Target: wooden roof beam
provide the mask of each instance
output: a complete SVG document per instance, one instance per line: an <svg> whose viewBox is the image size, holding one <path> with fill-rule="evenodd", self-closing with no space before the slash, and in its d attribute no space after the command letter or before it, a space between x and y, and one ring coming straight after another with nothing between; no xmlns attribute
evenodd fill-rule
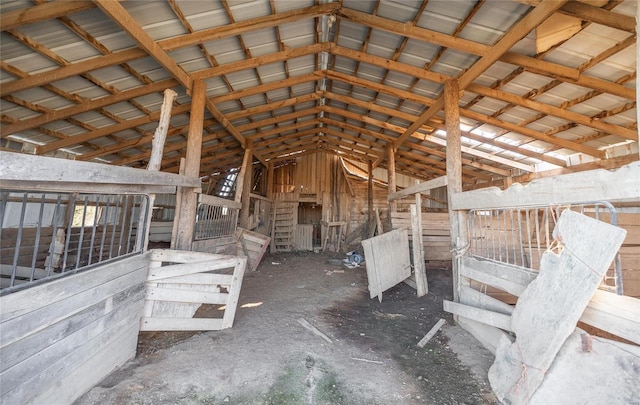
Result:
<svg viewBox="0 0 640 405"><path fill-rule="evenodd" d="M109 17L135 40L139 45L143 49L167 70L180 84L186 88L189 94L192 88L192 79L162 48L136 21L125 9L118 1L102 0L94 0L97 6Z"/></svg>
<svg viewBox="0 0 640 405"><path fill-rule="evenodd" d="M166 79L152 84L140 86L135 88L88 101L69 107L52 111L51 113L45 114L40 116L19 121L13 124L2 127L0 137L5 137L12 134L41 126L54 121L61 120L89 111L152 93L159 92L175 87L179 83L174 79Z"/></svg>
<svg viewBox="0 0 640 405"><path fill-rule="evenodd" d="M126 165L146 159L150 156L151 148L135 155L127 157L110 163L117 165ZM165 145L163 153L166 153L174 151L178 151L186 148L187 144L186 140L183 142L167 143ZM170 131L172 136L187 133L189 125L187 125L177 128L178 131ZM219 139L220 135L219 133L214 133L203 137L203 143L211 141L215 139ZM234 139L233 141L223 142L214 146L219 147L228 147L232 145L238 146L237 142ZM203 147L202 153L204 153L213 147ZM144 140L148 142L152 140Z"/></svg>
<svg viewBox="0 0 640 405"><path fill-rule="evenodd" d="M280 80L240 90L224 95L211 98L211 101L216 104L228 101L236 100L257 94L267 93L267 92L282 88L289 87L308 82L319 80L323 75L322 71L317 71L312 73L293 77L288 79Z"/></svg>
<svg viewBox="0 0 640 405"><path fill-rule="evenodd" d="M284 24L301 20L310 19L323 15L333 13L340 7L340 3L328 3L315 6L278 13L236 22L195 32L160 41L160 44L164 49L169 51L206 42L239 35L249 32L278 26Z"/></svg>
<svg viewBox="0 0 640 405"><path fill-rule="evenodd" d="M72 63L62 67L35 74L25 78L19 79L4 83L0 88L0 96L4 96L35 87L45 85L54 81L60 80L91 71L127 62L136 59L148 56L144 50L137 48L132 48L126 50L115 52L107 55L95 57L91 59L80 62ZM64 3L74 4L74 2L68 2L64 1ZM54 4L52 3L43 3L46 4ZM55 3L60 3L60 0Z"/></svg>
<svg viewBox="0 0 640 405"><path fill-rule="evenodd" d="M254 145L258 143L268 142L272 140L267 138L287 132L292 131L298 131L304 128L317 125L318 121L314 119L297 123L276 128L258 133L252 134L247 136L248 139L255 140L259 138L262 140L255 142L254 141Z"/></svg>
<svg viewBox="0 0 640 405"><path fill-rule="evenodd" d="M0 28L2 31L11 30L20 26L30 24L36 23L47 20L64 16L89 9L96 7L91 1L52 1L27 8L7 12L0 13Z"/></svg>
<svg viewBox="0 0 640 405"><path fill-rule="evenodd" d="M383 153L385 149L384 145L374 141L370 141L365 139L350 135L344 132L339 131L329 128L319 128L318 130L331 135L354 142L365 145L372 149L377 150L381 153Z"/></svg>
<svg viewBox="0 0 640 405"><path fill-rule="evenodd" d="M278 101L273 101L267 104L238 111L226 114L227 118L231 121L242 118L245 118L257 114L268 112L273 112L279 109L293 106L310 101L316 101L322 96L317 92Z"/></svg>
<svg viewBox="0 0 640 405"><path fill-rule="evenodd" d="M289 143L284 142L280 145L274 147L270 147L266 149L268 151L267 155L269 159L276 155L281 154L283 150L286 150L292 147L302 145L311 144L316 142L319 140L319 136L315 133L311 133L306 135L298 137L289 141Z"/></svg>
<svg viewBox="0 0 640 405"><path fill-rule="evenodd" d="M366 135L385 142L389 142L394 140L395 138L391 136L386 135L361 127L356 126L345 122L338 121L329 117L325 116L324 118L318 118L318 121L325 123L327 125L332 125L339 128Z"/></svg>
<svg viewBox="0 0 640 405"><path fill-rule="evenodd" d="M268 140L258 141L260 142L254 142L254 147L257 149L266 150L268 151L271 146L277 144L282 143L286 141L311 134L316 134L322 130L315 127L308 129L299 131L286 135L280 136L276 138Z"/></svg>
<svg viewBox="0 0 640 405"><path fill-rule="evenodd" d="M316 115L320 110L316 106L306 109L292 112L288 114L278 115L275 117L253 122L243 125L237 127L239 131L243 132L264 127L275 125L282 122L299 119L311 115ZM248 138L253 139L260 137L261 133L259 131Z"/></svg>
<svg viewBox="0 0 640 405"><path fill-rule="evenodd" d="M606 153L598 149L560 138L550 136L534 130L501 120L470 110L460 109L460 115L484 123L495 126L545 142L575 151L584 153L591 156L597 157L602 159L606 158Z"/></svg>
<svg viewBox="0 0 640 405"><path fill-rule="evenodd" d="M457 79L460 90L463 90L492 65L517 42L525 36L563 5L565 1L554 1L552 2L545 2L536 7L517 23L492 47L490 52L484 55ZM407 129L396 141L394 144L395 149L432 117L444 107L444 95L440 95L437 101L431 106L415 121Z"/></svg>
<svg viewBox="0 0 640 405"><path fill-rule="evenodd" d="M511 175L511 171L502 169L486 164L480 163L476 161L469 159L463 157L461 160L463 165L470 166L482 170L497 174L501 176L507 176ZM441 158L446 159L446 152L428 147L421 144L407 142L402 146L407 148L423 152L428 154L432 154ZM400 153L404 150L400 149L399 148L398 153Z"/></svg>
<svg viewBox="0 0 640 405"><path fill-rule="evenodd" d="M507 102L550 115L605 132L619 136L629 140L638 141L638 132L633 130L609 123L567 110L547 104L524 98L499 90L471 83L467 87L468 91L484 96Z"/></svg>
<svg viewBox="0 0 640 405"><path fill-rule="evenodd" d="M283 51L271 53L230 63L225 64L191 73L193 79L206 79L244 70L251 69L273 63L286 61L286 60L327 51L330 49L330 43L319 43L296 48L290 48Z"/></svg>
<svg viewBox="0 0 640 405"><path fill-rule="evenodd" d="M160 114L159 110L148 115L134 119L129 120L113 125L98 128L97 130L72 136L37 147L37 153L42 154L74 145L109 135L159 120ZM172 107L172 116L176 116L190 111L191 103Z"/></svg>

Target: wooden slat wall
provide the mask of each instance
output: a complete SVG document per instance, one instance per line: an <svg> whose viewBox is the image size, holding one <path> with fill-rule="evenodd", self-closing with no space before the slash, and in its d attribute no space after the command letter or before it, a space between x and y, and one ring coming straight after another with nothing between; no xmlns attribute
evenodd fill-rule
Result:
<svg viewBox="0 0 640 405"><path fill-rule="evenodd" d="M450 250L450 226L448 213L422 213L422 221L423 233L422 238L424 247L425 261L451 261L452 257ZM406 228L409 230L409 238L412 243L413 237L411 230L410 213L406 212L392 213L391 220L393 229Z"/></svg>
<svg viewBox="0 0 640 405"><path fill-rule="evenodd" d="M333 155L322 152L297 157L295 164L290 164L274 169L274 200L308 201L308 196L314 197L316 203L323 206L323 219L329 221L349 221L351 214L351 195L342 170L339 158Z"/></svg>
<svg viewBox="0 0 640 405"><path fill-rule="evenodd" d="M617 213L618 225L626 230L627 234L620 251L620 255L622 266L624 295L635 297L640 297L640 213ZM600 219L606 222L610 221L608 214L601 214ZM585 215L594 216L590 212Z"/></svg>
<svg viewBox="0 0 640 405"><path fill-rule="evenodd" d="M125 259L41 285L0 297L0 380L0 403L71 403L116 368L135 356L140 317L144 300L144 283L148 273L149 255L145 254Z"/></svg>

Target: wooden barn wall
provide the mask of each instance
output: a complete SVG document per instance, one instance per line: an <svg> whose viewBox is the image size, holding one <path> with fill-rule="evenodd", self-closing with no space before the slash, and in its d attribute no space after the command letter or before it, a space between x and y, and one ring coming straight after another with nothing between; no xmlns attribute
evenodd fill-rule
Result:
<svg viewBox="0 0 640 405"><path fill-rule="evenodd" d="M314 202L322 207L322 219L328 221L349 221L350 213L351 196L344 176L339 158L333 155L321 152L295 158L295 162L278 167L274 169L274 200L290 200L308 202Z"/></svg>
<svg viewBox="0 0 640 405"><path fill-rule="evenodd" d="M354 229L360 224L367 222L368 218L368 201L367 180L353 180L352 178L351 183L357 198L352 198L351 211L351 218L350 229ZM387 187L374 183L373 188L373 206L374 210L377 208L379 212L381 220L386 231L390 231L388 220L389 222L388 211L389 213L387 197L388 192Z"/></svg>
<svg viewBox="0 0 640 405"><path fill-rule="evenodd" d="M116 368L135 356L145 291L144 287L148 272L149 256L145 254L128 258L37 286L0 297L0 403L13 404L36 403L46 404L61 403L71 403L100 381Z"/></svg>

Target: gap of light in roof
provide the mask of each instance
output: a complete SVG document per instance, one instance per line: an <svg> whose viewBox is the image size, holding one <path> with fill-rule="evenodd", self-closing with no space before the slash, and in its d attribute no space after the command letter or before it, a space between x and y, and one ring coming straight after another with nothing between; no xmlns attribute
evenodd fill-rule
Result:
<svg viewBox="0 0 640 405"><path fill-rule="evenodd" d="M536 158L526 156L516 152L506 150L494 145L487 144L483 144L483 147L495 153L500 153L510 155L515 158L522 158L530 160L534 163L535 172L552 169L559 168L559 166L541 160ZM546 152L541 148L537 148L528 144L519 145L514 141L507 138L503 138L502 142L512 145L521 147L544 155L562 160L567 160L567 156L553 151ZM460 126L461 131L469 132L491 139L495 138L496 134L490 132L479 130L475 130L470 126L462 123ZM476 147L483 143L462 136L461 138L467 145L471 144L471 147ZM435 135L439 135L446 138L446 131L439 129L434 132Z"/></svg>

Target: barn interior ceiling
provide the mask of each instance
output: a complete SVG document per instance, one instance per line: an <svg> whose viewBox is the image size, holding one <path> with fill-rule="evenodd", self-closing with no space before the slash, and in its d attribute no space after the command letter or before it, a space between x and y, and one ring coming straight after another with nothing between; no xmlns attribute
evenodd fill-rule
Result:
<svg viewBox="0 0 640 405"><path fill-rule="evenodd" d="M395 150L396 171L426 180L445 173L444 82L456 78L459 84L464 183L475 184L509 176L597 161L620 165L639 158L636 101L636 1L434 1L350 0L108 1L1 1L0 86L2 122L0 133L2 149L137 167L146 167L165 89L177 91L161 170L178 173L180 158L185 157L193 82L205 81L207 94L200 173L204 177L240 166L246 146L253 146L255 160L274 163L320 150L385 168L387 148Z"/></svg>

